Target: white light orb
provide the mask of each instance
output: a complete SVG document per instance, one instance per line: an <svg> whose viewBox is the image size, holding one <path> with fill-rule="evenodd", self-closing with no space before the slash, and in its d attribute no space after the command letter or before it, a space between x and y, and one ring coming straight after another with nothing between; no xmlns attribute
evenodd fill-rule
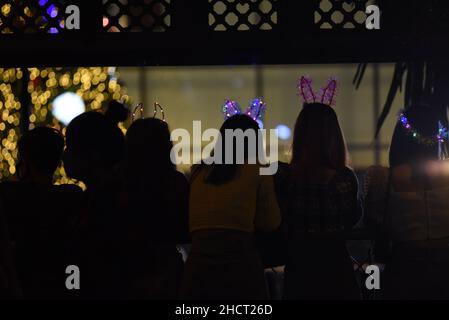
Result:
<svg viewBox="0 0 449 320"><path fill-rule="evenodd" d="M283 124L279 124L276 128L276 132L279 139L283 140L287 140L290 139L292 131L289 127Z"/></svg>
<svg viewBox="0 0 449 320"><path fill-rule="evenodd" d="M67 126L70 122L73 119L79 115L85 112L86 108L84 102L82 98L76 94L72 92L65 92L55 98L53 102L52 113L55 118L62 123Z"/></svg>

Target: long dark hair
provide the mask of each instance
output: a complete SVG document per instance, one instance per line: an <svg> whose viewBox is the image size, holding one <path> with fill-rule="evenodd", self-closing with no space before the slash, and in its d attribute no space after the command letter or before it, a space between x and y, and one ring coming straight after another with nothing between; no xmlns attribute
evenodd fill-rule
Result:
<svg viewBox="0 0 449 320"><path fill-rule="evenodd" d="M257 122L247 115L236 115L227 119L220 128L220 137L215 148L220 147L222 156L222 164L215 164L207 165L211 169L205 179L206 183L217 185L223 184L229 182L235 177L239 164L236 163L236 153L237 147L235 138L232 143L233 147L233 155L234 159L232 164L225 164L226 154L226 146L230 143L226 137L226 130L235 130L240 129L244 132L253 131L255 135L256 141L255 151L258 152L259 144L258 134L259 126ZM250 140L245 137L244 142L244 149L245 155L244 159L246 164L248 157L248 153ZM202 164L199 170L205 167L206 165Z"/></svg>
<svg viewBox="0 0 449 320"><path fill-rule="evenodd" d="M291 165L295 173L303 174L309 172L310 169L324 167L330 168L337 171L343 170L347 165L347 150L342 131L340 127L336 113L330 106L319 103L314 103L310 104L305 104L296 121L293 140Z"/></svg>
<svg viewBox="0 0 449 320"><path fill-rule="evenodd" d="M418 134L429 141L426 143L419 139L413 137L412 133L405 128L399 119L395 127L390 147L389 158L390 167L393 168L405 164L410 165L416 175L418 167L425 162L439 159L438 150L438 144L436 138L439 128L439 120L443 125L447 125L447 119L445 119L435 109L428 106L413 106L403 112L407 118L409 123Z"/></svg>
<svg viewBox="0 0 449 320"><path fill-rule="evenodd" d="M170 172L176 169L170 158L170 153L172 146L172 142L170 138L170 132L167 123L159 119L153 118L139 119L132 123L126 134L126 159L125 164L126 180L128 184L138 188L146 188L154 185L165 179Z"/></svg>

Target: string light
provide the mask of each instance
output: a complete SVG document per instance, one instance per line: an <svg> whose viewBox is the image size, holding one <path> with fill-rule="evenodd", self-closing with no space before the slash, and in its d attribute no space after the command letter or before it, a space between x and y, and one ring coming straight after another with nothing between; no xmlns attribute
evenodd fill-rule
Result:
<svg viewBox="0 0 449 320"><path fill-rule="evenodd" d="M241 109L237 102L236 102L233 100L226 100L225 103L222 108L222 111L224 115L224 118L227 119L234 115L240 114L241 113Z"/></svg>
<svg viewBox="0 0 449 320"><path fill-rule="evenodd" d="M408 119L402 110L399 114L399 120L402 126L411 137L415 139L417 143L422 144L434 145L438 143L440 144L447 140L449 135L448 133L448 129L442 125L440 121L439 123L438 133L432 137L426 137L419 133L410 123Z"/></svg>
<svg viewBox="0 0 449 320"><path fill-rule="evenodd" d="M263 102L262 98L254 98L250 103L244 114L248 115L250 117L254 120L261 124L263 123L263 118L265 114L266 108L266 103ZM238 103L233 100L226 100L222 108L222 111L224 115L225 120L235 115L242 114L242 111Z"/></svg>
<svg viewBox="0 0 449 320"><path fill-rule="evenodd" d="M153 118L155 118L157 114L158 110L158 108L161 112L162 117L162 121L166 122L165 121L165 115L164 110L161 105L157 102L156 103L155 101L154 106Z"/></svg>
<svg viewBox="0 0 449 320"><path fill-rule="evenodd" d="M141 115L142 120L144 117L144 106L142 102L138 104L137 104L132 113L132 114L131 118L133 123L135 120L136 113L139 111Z"/></svg>

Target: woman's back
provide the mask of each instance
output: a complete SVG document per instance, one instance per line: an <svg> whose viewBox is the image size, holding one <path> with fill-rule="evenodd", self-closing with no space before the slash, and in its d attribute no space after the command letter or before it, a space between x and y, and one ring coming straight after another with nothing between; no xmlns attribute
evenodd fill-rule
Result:
<svg viewBox="0 0 449 320"><path fill-rule="evenodd" d="M274 191L272 176L261 176L259 173L259 165L238 165L236 176L231 180L223 184L216 185L207 182L206 177L210 173L210 169L206 167L194 169L193 178L191 185L190 204L190 232L207 229L229 229L247 232L252 232L256 229L265 230L274 230L279 224L280 220L279 211Z"/></svg>
<svg viewBox="0 0 449 320"><path fill-rule="evenodd" d="M284 298L289 299L359 299L359 291L355 280L352 263L346 248L345 237L348 232L360 217L357 195L357 180L353 172L347 168L342 171L322 170L306 176L295 174L291 166L282 163L276 179L276 188L283 218L282 229L288 250L286 268Z"/></svg>
<svg viewBox="0 0 449 320"><path fill-rule="evenodd" d="M181 297L191 299L266 299L267 295L263 267L255 247L253 234L255 230L268 231L275 230L280 224L280 215L274 189L272 176L261 176L259 172L260 166L244 164L236 166L236 171L231 179L222 183L212 183L208 179L213 168L205 166L194 168L191 182L190 205L190 230L192 234L192 248L186 263Z"/></svg>
<svg viewBox="0 0 449 320"><path fill-rule="evenodd" d="M348 230L357 222L360 217L360 212L357 205L358 203L357 196L358 186L357 179L352 171L348 168L340 172L329 170L322 170L307 176L295 174L291 166L285 164L281 164L276 180L276 187L284 222L284 229L288 237L319 237L317 236L331 237ZM314 177L310 179L307 177Z"/></svg>

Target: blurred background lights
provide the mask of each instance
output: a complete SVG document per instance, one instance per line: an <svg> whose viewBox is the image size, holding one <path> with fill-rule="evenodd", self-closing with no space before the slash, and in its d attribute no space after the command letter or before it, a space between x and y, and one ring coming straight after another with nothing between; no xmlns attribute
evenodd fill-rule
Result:
<svg viewBox="0 0 449 320"><path fill-rule="evenodd" d="M76 94L72 92L66 92L54 98L53 104L52 113L55 118L65 125L68 125L72 119L84 112L85 112L86 108L84 102L82 98Z"/></svg>
<svg viewBox="0 0 449 320"><path fill-rule="evenodd" d="M282 140L286 140L290 139L291 135L291 129L287 126L283 124L280 124L276 127L277 133L278 138Z"/></svg>

